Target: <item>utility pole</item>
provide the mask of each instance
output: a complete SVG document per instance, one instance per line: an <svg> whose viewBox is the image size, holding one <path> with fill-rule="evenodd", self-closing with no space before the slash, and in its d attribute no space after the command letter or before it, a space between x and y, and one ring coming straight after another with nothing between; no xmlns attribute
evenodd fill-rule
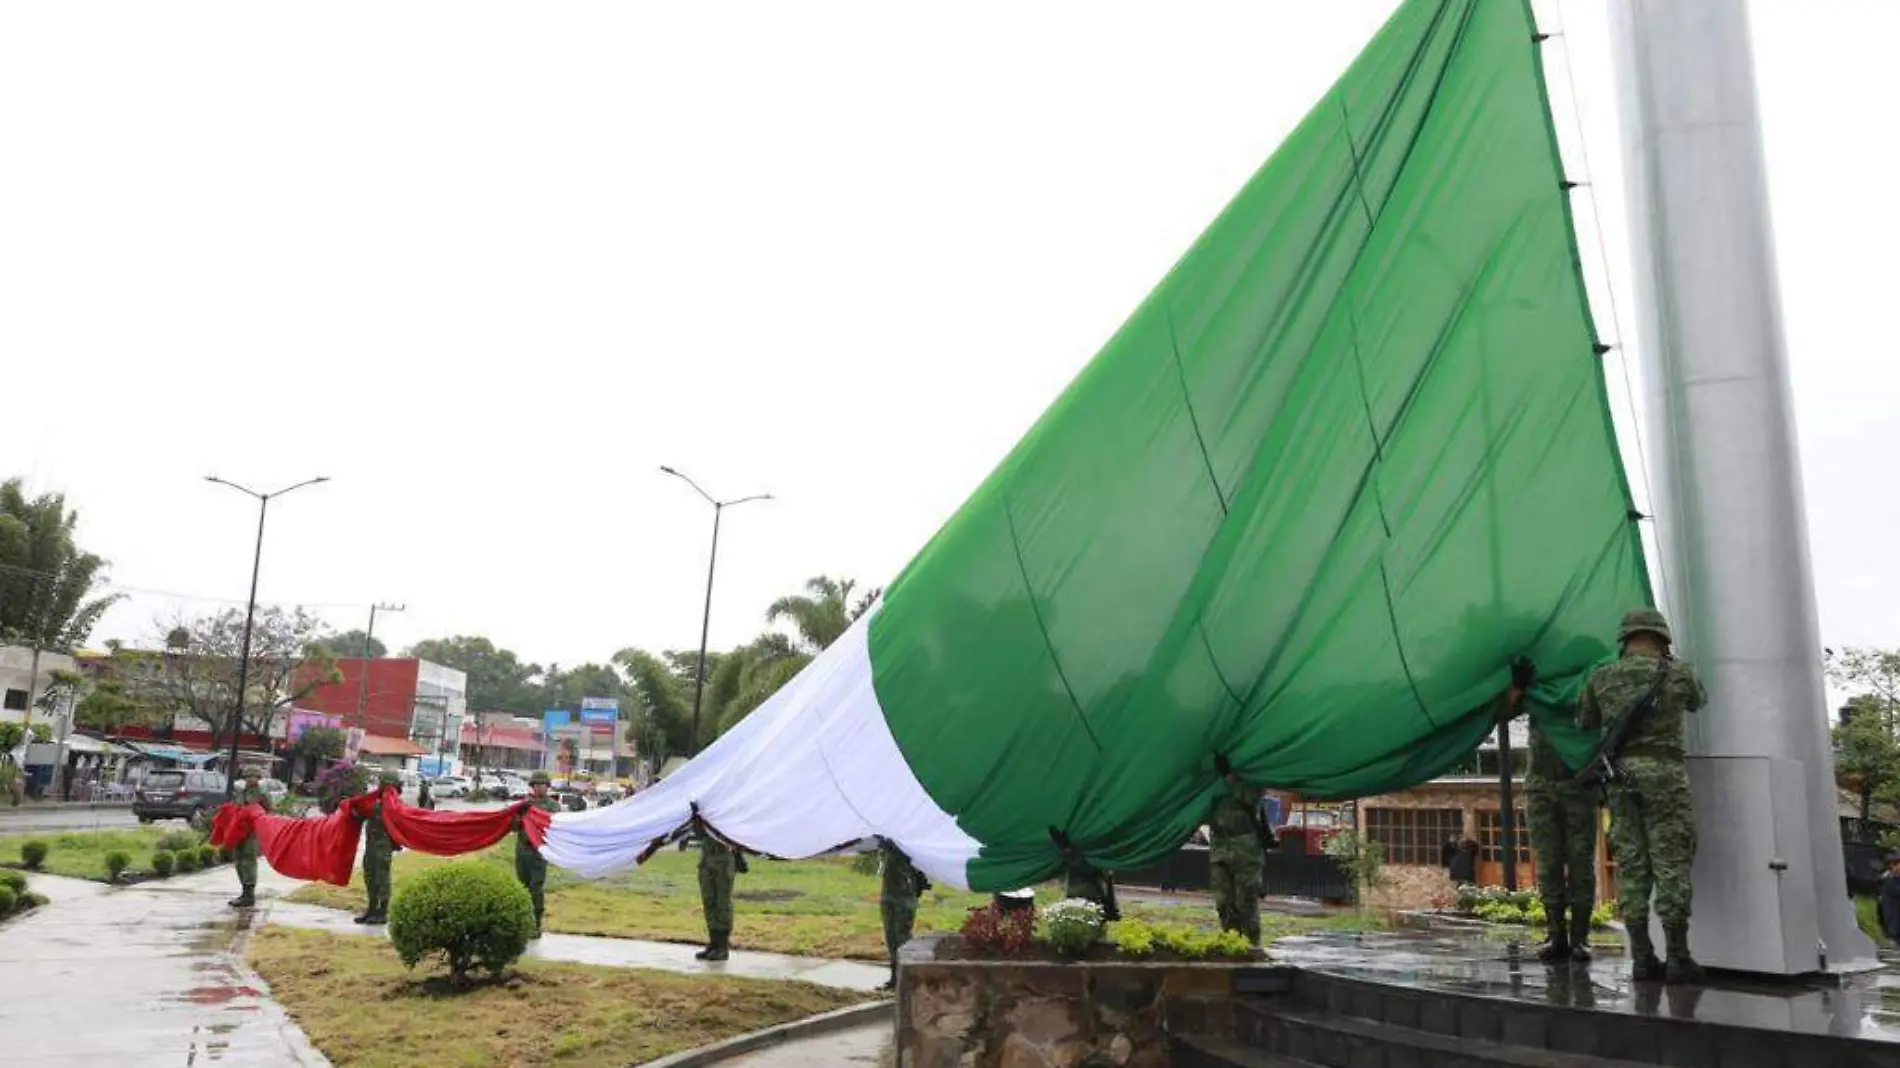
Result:
<svg viewBox="0 0 1900 1068"><path fill-rule="evenodd" d="M376 603L371 605L368 624L363 645L360 670L359 693L356 711L356 726L366 729L366 709L368 693L369 665L371 660L375 625L378 612L403 612L407 605L397 604Z"/></svg>

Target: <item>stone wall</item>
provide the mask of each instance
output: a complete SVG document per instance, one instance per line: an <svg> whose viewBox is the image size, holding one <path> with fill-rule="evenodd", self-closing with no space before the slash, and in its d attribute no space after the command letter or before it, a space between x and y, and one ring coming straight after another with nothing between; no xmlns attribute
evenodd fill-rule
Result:
<svg viewBox="0 0 1900 1068"><path fill-rule="evenodd" d="M1238 980L1255 988L1276 983L1283 972L1266 964L1116 963L1066 963L1000 960L936 960L936 948L945 936L927 936L907 944L901 952L897 1022L898 1068L1164 1068L1172 1063L1171 1037L1196 1036L1231 1037L1234 1027L1233 1000Z"/></svg>

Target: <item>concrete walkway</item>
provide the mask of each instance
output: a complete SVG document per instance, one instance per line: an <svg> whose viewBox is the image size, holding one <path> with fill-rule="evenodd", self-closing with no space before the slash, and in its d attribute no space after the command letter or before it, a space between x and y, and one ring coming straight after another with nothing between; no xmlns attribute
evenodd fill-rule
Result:
<svg viewBox="0 0 1900 1068"><path fill-rule="evenodd" d="M862 1068L895 1064L892 1056L893 1028L890 1022L879 1022L795 1041L721 1062L731 1068L832 1068L836 1066L858 1066Z"/></svg>
<svg viewBox="0 0 1900 1068"><path fill-rule="evenodd" d="M803 981L830 987L867 992L876 991L888 978L887 968L861 962L733 950L728 962L710 963L693 959L698 947L686 944L551 933L530 944L527 959L658 970L687 974L740 976L749 978ZM336 934L385 936L386 928L354 924L351 914L337 909L272 900L263 911L269 924L326 931Z"/></svg>
<svg viewBox="0 0 1900 1068"><path fill-rule="evenodd" d="M48 896L50 904L0 926L0 1061L10 1067L190 1066L221 1063L246 1068L310 1068L329 1064L268 994L267 989L241 958L248 917L225 906L235 883L228 867L201 874L124 888L46 875L30 876L31 889Z"/></svg>

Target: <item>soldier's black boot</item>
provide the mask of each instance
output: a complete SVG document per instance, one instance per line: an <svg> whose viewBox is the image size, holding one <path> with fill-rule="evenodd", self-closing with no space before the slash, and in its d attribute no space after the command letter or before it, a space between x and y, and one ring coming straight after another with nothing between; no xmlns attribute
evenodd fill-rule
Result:
<svg viewBox="0 0 1900 1068"><path fill-rule="evenodd" d="M1664 979L1666 974L1663 962L1655 955L1646 920L1628 925L1627 932L1633 979L1637 981L1656 981Z"/></svg>
<svg viewBox="0 0 1900 1068"><path fill-rule="evenodd" d="M228 906L236 908L254 907L255 903L254 893L251 888L243 888L239 896L229 901Z"/></svg>
<svg viewBox="0 0 1900 1068"><path fill-rule="evenodd" d="M704 959L710 962L726 961L729 957L729 939L730 933L727 929L713 932L712 943Z"/></svg>
<svg viewBox="0 0 1900 1068"><path fill-rule="evenodd" d="M1672 984L1701 983L1705 977L1705 971L1692 957L1689 950L1687 924L1673 924L1665 927L1667 962L1665 972L1665 981Z"/></svg>
<svg viewBox="0 0 1900 1068"><path fill-rule="evenodd" d="M1571 959L1571 950L1563 907L1559 905L1554 908L1546 904L1546 918L1548 926L1547 941L1538 954L1539 961L1549 964L1561 963Z"/></svg>
<svg viewBox="0 0 1900 1068"><path fill-rule="evenodd" d="M889 976L888 980L879 988L882 990L891 991L895 989L896 970L897 970L895 961L893 960L890 965Z"/></svg>
<svg viewBox="0 0 1900 1068"><path fill-rule="evenodd" d="M353 922L359 924L368 924L373 922L373 912L367 911L354 917Z"/></svg>
<svg viewBox="0 0 1900 1068"><path fill-rule="evenodd" d="M1579 907L1572 907L1569 919L1570 943L1570 960L1576 963L1587 963L1592 958L1589 946L1589 937L1591 929L1591 916L1589 911Z"/></svg>

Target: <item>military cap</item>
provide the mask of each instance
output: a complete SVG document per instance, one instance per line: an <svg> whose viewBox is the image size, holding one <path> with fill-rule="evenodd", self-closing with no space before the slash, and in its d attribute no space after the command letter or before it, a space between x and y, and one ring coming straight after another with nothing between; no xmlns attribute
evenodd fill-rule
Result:
<svg viewBox="0 0 1900 1068"><path fill-rule="evenodd" d="M1654 608L1639 608L1627 612L1622 619L1619 634L1619 642L1627 641L1634 635L1640 633L1649 633L1661 638L1664 642L1672 642L1673 638L1666 618L1662 612Z"/></svg>
<svg viewBox="0 0 1900 1068"><path fill-rule="evenodd" d="M402 782L401 777L398 773L385 771L380 774L379 781L380 785L393 786L400 786Z"/></svg>
<svg viewBox="0 0 1900 1068"><path fill-rule="evenodd" d="M535 771L530 776L528 781L530 786L541 785L550 785L551 781L550 776L544 771Z"/></svg>

